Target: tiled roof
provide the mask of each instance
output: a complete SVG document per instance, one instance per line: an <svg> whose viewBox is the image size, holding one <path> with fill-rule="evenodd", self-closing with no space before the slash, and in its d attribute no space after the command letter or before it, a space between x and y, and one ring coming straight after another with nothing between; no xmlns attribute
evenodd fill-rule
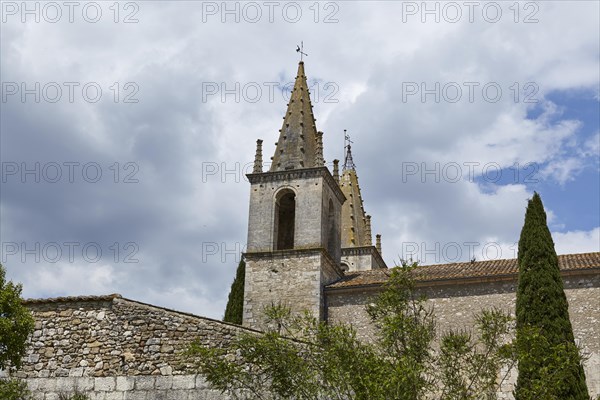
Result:
<svg viewBox="0 0 600 400"><path fill-rule="evenodd" d="M517 259L501 259L486 261L419 266L414 272L417 282L423 282L442 281L460 279L475 279L479 278L498 279L502 277L516 277L518 270ZM347 273L343 279L328 286L333 289L350 287L380 285L387 281L391 272L390 270L380 269L379 270L361 271ZM600 269L600 252L592 253L558 255L559 267L563 273L586 270Z"/></svg>

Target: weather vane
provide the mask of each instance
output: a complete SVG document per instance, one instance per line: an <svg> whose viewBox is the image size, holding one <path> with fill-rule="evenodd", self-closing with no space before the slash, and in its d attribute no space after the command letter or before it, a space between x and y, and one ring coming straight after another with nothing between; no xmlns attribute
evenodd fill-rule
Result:
<svg viewBox="0 0 600 400"><path fill-rule="evenodd" d="M345 128L344 130L344 150L346 150L347 146L351 143L353 143L354 142L350 140L350 136L347 134L347 130Z"/></svg>
<svg viewBox="0 0 600 400"><path fill-rule="evenodd" d="M303 61L303 56L308 56L308 54L303 52L303 41L302 41L300 46L297 46L296 52L300 53L301 61Z"/></svg>

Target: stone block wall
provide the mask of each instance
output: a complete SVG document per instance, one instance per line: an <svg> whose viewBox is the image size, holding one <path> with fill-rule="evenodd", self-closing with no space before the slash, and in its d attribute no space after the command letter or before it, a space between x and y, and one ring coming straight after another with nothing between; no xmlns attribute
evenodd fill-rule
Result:
<svg viewBox="0 0 600 400"><path fill-rule="evenodd" d="M451 329L461 329L474 326L474 315L482 309L496 307L514 313L516 298L516 281L482 281L466 283L448 281L444 284L424 284L420 286L434 307L439 332ZM569 304L569 313L577 343L581 345L584 356L589 358L584 364L589 393L594 397L600 395L600 275L572 275L563 277L565 291ZM328 306L328 320L350 323L355 326L360 337L369 341L375 333L364 307L379 293L379 288L358 288L339 290L326 290L326 299ZM512 399L512 392L516 379L516 373L512 370L498 397Z"/></svg>
<svg viewBox="0 0 600 400"><path fill-rule="evenodd" d="M78 377L46 378L31 378L27 380L28 386L32 393L33 400L58 400L60 395L79 392L87 394L90 400L219 400L229 398L218 391L209 388L204 378L200 375L150 376L143 375L139 376Z"/></svg>
<svg viewBox="0 0 600 400"><path fill-rule="evenodd" d="M335 210L334 221L334 231L338 234L336 250L332 257L339 263L340 252L341 206L344 200L343 195L326 167L257 174L248 175L251 183L247 248L247 252L265 252L274 250L275 199L281 190L292 190L295 194L295 215L294 248L298 249L317 248L327 248L329 233L327 226L327 218L329 199L333 201Z"/></svg>
<svg viewBox="0 0 600 400"><path fill-rule="evenodd" d="M224 397L208 389L205 380L196 374L193 367L182 353L192 341L198 339L202 343L225 347L242 331L250 331L235 325L152 306L112 295L108 296L38 300L25 302L35 318L35 329L29 340L30 344L23 368L15 376L26 379L36 399L57 399L60 393L69 393L76 389L90 394L92 399L141 399L145 400L172 399L215 399Z"/></svg>
<svg viewBox="0 0 600 400"><path fill-rule="evenodd" d="M294 312L302 312L306 309L316 316L324 316L324 302L323 290L324 286L340 278L342 273L329 257L323 248L300 250L286 250L262 253L246 253L246 267L244 301L244 325L256 329L263 327L263 312L264 308L274 304L279 304L289 307Z"/></svg>
<svg viewBox="0 0 600 400"><path fill-rule="evenodd" d="M374 246L363 246L361 247L356 247L342 248L342 252L341 261L346 264L349 272L358 271L364 271L382 268L387 268L386 264Z"/></svg>

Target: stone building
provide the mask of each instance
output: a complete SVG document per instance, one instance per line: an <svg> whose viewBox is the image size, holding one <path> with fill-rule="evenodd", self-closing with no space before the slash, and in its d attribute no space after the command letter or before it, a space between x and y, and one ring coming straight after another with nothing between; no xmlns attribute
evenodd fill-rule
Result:
<svg viewBox="0 0 600 400"><path fill-rule="evenodd" d="M481 310L497 307L514 314L516 299L518 268L516 259L497 260L425 266L416 270L416 287L424 293L434 308L439 330L460 329L474 326L474 315ZM558 256L566 295L569 305L569 312L576 341L581 347L585 357L589 357L584 365L588 388L594 399L600 394L600 253L571 254ZM371 328L365 309L371 298L379 292L389 276L389 270L380 269L369 271L359 271L348 273L340 280L327 286L324 291L326 298L328 320L350 322L356 327L359 335L367 340L371 335ZM500 398L512 398L511 394L516 382L516 371L512 371L501 390Z"/></svg>
<svg viewBox="0 0 600 400"><path fill-rule="evenodd" d="M222 395L209 389L203 377L197 375L180 354L192 340L199 338L204 343L225 346L241 331L259 332L262 327L261 311L266 306L279 303L288 305L295 311L309 310L326 321L352 323L366 341L373 334L364 307L388 279L389 271L381 255L381 236L376 235L376 246L372 244L371 217L366 213L350 146L347 146L341 177L337 159L333 163L333 172L328 169L323 158L323 133L317 130L303 63L301 61L269 171L263 171L262 141L258 139L253 172L249 174L250 192L243 326L239 326L137 302L117 295L28 300L26 304L32 310L36 323L25 365L19 376L26 379L37 400L57 399L60 393L77 389L89 393L94 400L220 399ZM434 306L440 330L472 325L475 312L493 306L514 310L518 263L513 259L425 266L416 271L417 287L425 293ZM575 336L588 358L585 368L590 395L600 395L600 252L558 256ZM510 398L514 378L502 388L499 398Z"/></svg>
<svg viewBox="0 0 600 400"><path fill-rule="evenodd" d="M261 310L269 304L286 303L295 311L308 310L322 318L326 316L324 287L344 277L344 270L369 270L373 267L386 268L377 248L371 246L370 219L364 213L358 182L349 150L341 182L339 177L338 160L334 160L333 175L325 165L323 157L323 133L317 131L304 69L304 65L301 60L269 172L262 172L262 140L258 140L253 173L247 176L251 185L249 215L244 302L244 325L260 329Z"/></svg>

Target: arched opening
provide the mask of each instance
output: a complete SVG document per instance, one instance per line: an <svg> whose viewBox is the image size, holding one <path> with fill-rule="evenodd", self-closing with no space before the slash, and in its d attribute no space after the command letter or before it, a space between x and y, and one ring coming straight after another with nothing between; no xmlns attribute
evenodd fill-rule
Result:
<svg viewBox="0 0 600 400"><path fill-rule="evenodd" d="M293 191L289 190L284 190L277 195L275 206L275 220L274 226L275 250L293 249L294 245L295 215L295 195Z"/></svg>
<svg viewBox="0 0 600 400"><path fill-rule="evenodd" d="M336 247L336 239L334 219L334 214L335 210L334 207L333 202L330 198L329 203L327 218L327 227L328 231L327 250L332 257L336 256L334 252Z"/></svg>
<svg viewBox="0 0 600 400"><path fill-rule="evenodd" d="M343 261L340 265L342 271L344 272L348 272L349 270L349 265L344 262Z"/></svg>

